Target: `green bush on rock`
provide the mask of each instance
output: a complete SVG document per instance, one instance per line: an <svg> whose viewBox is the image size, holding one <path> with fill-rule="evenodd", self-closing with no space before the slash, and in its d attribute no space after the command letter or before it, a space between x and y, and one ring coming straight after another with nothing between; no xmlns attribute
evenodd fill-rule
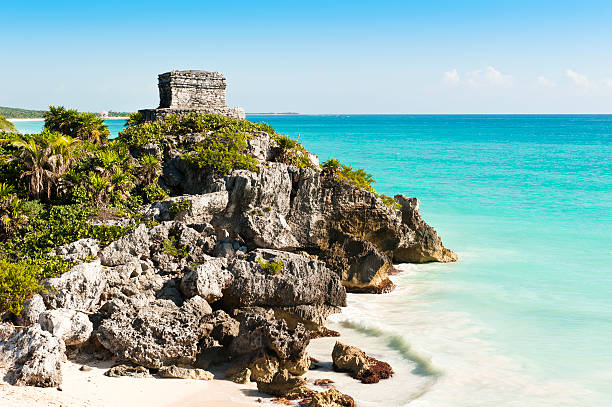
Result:
<svg viewBox="0 0 612 407"><path fill-rule="evenodd" d="M43 288L40 282L41 275L40 270L36 265L24 263L12 263L2 260L0 263L0 313L7 311L19 316L23 308L23 304L26 299Z"/></svg>
<svg viewBox="0 0 612 407"><path fill-rule="evenodd" d="M267 262L260 259L257 259L258 263L262 270L268 274L273 275L279 274L283 271L284 265L284 261L279 259L280 260L271 260Z"/></svg>

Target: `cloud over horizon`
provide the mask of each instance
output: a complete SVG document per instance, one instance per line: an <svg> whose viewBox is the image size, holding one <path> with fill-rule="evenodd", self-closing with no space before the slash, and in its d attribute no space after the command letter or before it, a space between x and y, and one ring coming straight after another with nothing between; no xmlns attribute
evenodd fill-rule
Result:
<svg viewBox="0 0 612 407"><path fill-rule="evenodd" d="M593 87L593 85L586 75L581 74L571 69L567 69L565 74L572 82L576 86L584 89L588 89Z"/></svg>

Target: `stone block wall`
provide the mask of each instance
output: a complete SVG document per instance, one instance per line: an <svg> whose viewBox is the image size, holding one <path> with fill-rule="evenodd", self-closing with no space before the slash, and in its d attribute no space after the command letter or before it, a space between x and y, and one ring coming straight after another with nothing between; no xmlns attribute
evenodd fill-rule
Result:
<svg viewBox="0 0 612 407"><path fill-rule="evenodd" d="M160 97L160 108L175 108L179 109L192 108L201 108L203 109L224 107L226 103L226 80L224 76L218 72L196 71L173 71L158 75L158 82Z"/></svg>
<svg viewBox="0 0 612 407"><path fill-rule="evenodd" d="M243 109L227 107L226 102L226 78L220 73L195 70L187 71L172 71L158 75L158 83L160 98L160 106L156 109L146 109L140 110L146 120L153 121L162 119L168 115L173 114L180 116L192 113L201 113L218 114L240 119L245 119L245 113Z"/></svg>

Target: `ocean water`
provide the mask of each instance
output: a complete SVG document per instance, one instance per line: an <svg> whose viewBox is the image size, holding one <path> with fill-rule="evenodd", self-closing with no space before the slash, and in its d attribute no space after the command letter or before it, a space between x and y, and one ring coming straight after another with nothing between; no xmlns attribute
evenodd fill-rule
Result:
<svg viewBox="0 0 612 407"><path fill-rule="evenodd" d="M25 134L32 134L39 133L43 130L44 126L44 120L30 120L28 121L17 121L13 122L16 128L21 132ZM111 137L116 137L119 132L122 131L125 125L126 121L125 119L106 119L105 122L111 134Z"/></svg>
<svg viewBox="0 0 612 407"><path fill-rule="evenodd" d="M349 306L333 318L329 328L341 330L345 342L360 346L374 356L391 363L397 373L389 381L367 386L325 370L308 375L316 377L334 377L340 389L352 395L364 406L611 406L612 399L612 116L433 116L357 115L316 116L251 116L251 120L268 122L280 131L296 137L322 160L332 157L354 166L367 168L375 177L377 191L390 195L400 193L421 199L421 216L437 230L445 245L459 254L459 262L449 264L401 265L404 272L392 278L398 288L388 295L349 295ZM334 339L314 340L310 350L320 360L329 362Z"/></svg>
<svg viewBox="0 0 612 407"><path fill-rule="evenodd" d="M364 167L374 175L378 192L420 197L422 217L437 230L445 245L459 254L459 262L449 264L399 265L404 272L392 277L398 288L392 293L381 295L349 295L348 306L342 313L331 317L329 327L342 332L342 341L359 346L375 357L390 362L396 373L390 380L367 386L328 369L335 337L312 341L309 352L328 367L308 374L312 378L333 377L339 389L354 396L360 406L387 406L468 407L612 406L612 116L563 116L329 115L249 115L250 120L267 122L279 131L296 137L322 160L332 157L357 167ZM114 135L123 123L110 130Z"/></svg>

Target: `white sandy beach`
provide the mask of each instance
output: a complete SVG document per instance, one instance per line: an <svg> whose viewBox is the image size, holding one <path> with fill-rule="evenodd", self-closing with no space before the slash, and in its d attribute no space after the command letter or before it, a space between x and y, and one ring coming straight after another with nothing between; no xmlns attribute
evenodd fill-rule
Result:
<svg viewBox="0 0 612 407"><path fill-rule="evenodd" d="M21 122L38 121L42 121L45 119L43 118L9 118L8 121L13 122Z"/></svg>
<svg viewBox="0 0 612 407"><path fill-rule="evenodd" d="M44 118L11 118L6 120L13 122L29 122L44 121ZM114 117L109 117L103 119L105 120L126 120L129 118L127 117L118 117L112 116Z"/></svg>
<svg viewBox="0 0 612 407"><path fill-rule="evenodd" d="M41 407L45 406L62 407L132 407L137 406L160 407L187 407L204 406L237 407L259 406L269 404L257 402L256 384L240 385L227 380L217 380L207 381L172 379L123 377L115 378L104 376L104 372L111 366L110 362L98 362L86 365L93 368L89 371L79 371L81 365L68 361L63 365L63 383L60 391L56 388L44 388L11 386L4 383L0 384L0 407Z"/></svg>

